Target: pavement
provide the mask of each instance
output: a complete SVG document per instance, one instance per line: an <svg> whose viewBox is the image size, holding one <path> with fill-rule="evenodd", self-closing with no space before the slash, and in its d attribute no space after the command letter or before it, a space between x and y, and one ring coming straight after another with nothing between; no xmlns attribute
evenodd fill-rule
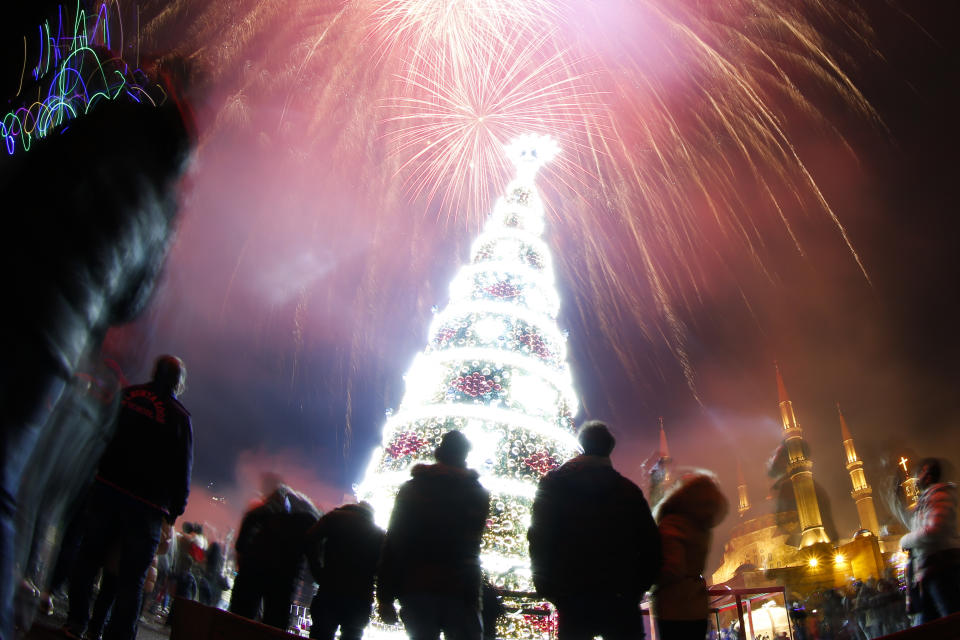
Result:
<svg viewBox="0 0 960 640"><path fill-rule="evenodd" d="M18 640L64 640L68 637L61 630L66 618L66 602L58 599L55 603L54 613L48 615L38 614L30 631L24 634L18 634ZM136 640L168 640L171 633L170 627L166 626L163 620L151 615L141 617Z"/></svg>

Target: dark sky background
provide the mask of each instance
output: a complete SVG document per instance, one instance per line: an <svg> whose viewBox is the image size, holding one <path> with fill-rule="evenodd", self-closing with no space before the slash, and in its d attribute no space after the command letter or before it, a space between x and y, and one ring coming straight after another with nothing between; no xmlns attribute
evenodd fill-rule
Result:
<svg viewBox="0 0 960 640"><path fill-rule="evenodd" d="M174 48L192 60L187 94L197 112L201 145L184 189L180 231L154 302L141 320L110 335L107 348L121 356L131 379L143 378L156 352L181 354L189 368L189 392L182 398L193 414L196 439L195 489L187 516L209 520L223 536L255 492L260 471L272 469L329 509L360 480L382 429L384 410L401 402L403 373L424 343L432 305L444 305L447 283L464 260L476 228L432 211L427 202L403 200L391 171L376 171L377 154L363 120L370 81L349 64L351 34L336 35L340 57L328 64L309 57L309 40L288 23L337 33L336 3L300 1L281 11L271 3L180 2L140 2L143 56L161 57ZM715 470L735 506L737 458L741 460L752 500L759 503L770 484L764 464L780 441L773 361L779 361L801 425L813 453L815 479L826 490L842 537L858 528L842 453L835 403L840 402L873 486L880 487L885 457L927 455L957 458L960 444L957 233L958 49L954 43L955 3L917 0L901 4L864 3L870 47L862 47L847 33L826 34L838 47L834 54L883 122L861 115L813 81L796 86L824 117L820 121L781 104L778 112L790 139L845 228L869 275L869 283L825 215L802 207L786 212L805 252L800 255L771 211L761 233L769 276L722 237L707 237L724 268L708 269L706 295L674 286L695 395L672 348L650 328L664 326L655 308L644 295L611 297L609 283L592 280L577 260L583 242L554 221L546 238L557 255L557 277L563 303L559 322L569 333L570 363L583 408L577 419L607 419L620 442L613 461L625 474L642 483L641 463L656 449L658 416L663 416L675 464ZM648 327L634 325L629 313L614 331L596 321L592 309L616 319L619 305L651 317ZM588 250L603 251L604 223L600 217ZM274 65L286 45L303 64ZM735 511L718 530L719 543L737 519ZM219 40L197 34L216 32L216 25L229 25Z"/></svg>

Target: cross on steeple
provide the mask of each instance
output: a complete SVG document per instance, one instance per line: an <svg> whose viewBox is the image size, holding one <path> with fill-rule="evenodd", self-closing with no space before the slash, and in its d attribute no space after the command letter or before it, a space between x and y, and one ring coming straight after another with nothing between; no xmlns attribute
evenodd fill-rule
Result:
<svg viewBox="0 0 960 640"><path fill-rule="evenodd" d="M899 465L903 468L904 472L908 474L908 470L907 465L908 460L904 457L901 457L899 461Z"/></svg>

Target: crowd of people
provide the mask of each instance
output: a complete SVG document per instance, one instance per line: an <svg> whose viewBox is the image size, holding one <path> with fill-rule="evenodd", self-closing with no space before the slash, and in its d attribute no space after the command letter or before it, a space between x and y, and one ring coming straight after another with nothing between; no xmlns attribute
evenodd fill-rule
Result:
<svg viewBox="0 0 960 640"><path fill-rule="evenodd" d="M278 481L243 517L232 545L207 541L202 524L185 521L177 532L173 526L186 507L192 467L192 427L188 410L179 402L187 371L178 357L159 357L151 382L124 388L114 433L78 515L66 534L60 556L72 566L54 573L69 577L69 610L63 633L70 638L134 640L141 613L166 614L174 596L198 601L283 630L291 628L291 604L304 599L303 586L318 585L310 603L311 638L360 640L374 610L385 625L402 622L411 640L477 640L496 637L497 619L505 610L495 589L485 580L480 563L481 540L490 513L490 495L466 462L471 443L459 430L445 432L434 452L435 463L414 465L410 479L400 487L386 532L377 526L369 503L345 504L324 515L307 497ZM577 434L583 453L544 475L534 496L528 539L535 594L555 605L558 640L641 638L645 632L640 603L647 592L660 639L728 638L735 628L713 630L704 574L713 529L727 514L728 502L710 472L690 472L655 490L658 500L652 509L640 487L613 469L610 458L616 441L605 423L590 420ZM912 531L902 540L915 569L907 590L893 576L852 583L847 589L822 591L790 608L796 638L868 640L909 627L908 611L924 622L958 610L957 556L959 552L956 487L941 481L939 462L923 460L916 479L919 493ZM164 461L161 471L146 469L137 453L150 449Z"/></svg>

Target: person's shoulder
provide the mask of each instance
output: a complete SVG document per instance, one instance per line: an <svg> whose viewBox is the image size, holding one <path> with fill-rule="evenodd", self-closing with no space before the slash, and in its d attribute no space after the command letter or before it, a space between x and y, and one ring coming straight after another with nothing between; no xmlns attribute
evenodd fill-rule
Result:
<svg viewBox="0 0 960 640"><path fill-rule="evenodd" d="M947 501L957 502L957 485L951 482L942 482L930 486L924 493L927 501L941 503Z"/></svg>
<svg viewBox="0 0 960 640"><path fill-rule="evenodd" d="M479 484L479 475L477 471L467 468L444 464L439 462L432 464L418 464L411 468L411 472L412 480L430 480L434 479L448 481L462 482Z"/></svg>
<svg viewBox="0 0 960 640"><path fill-rule="evenodd" d="M168 398L170 402L176 410L180 412L186 418L188 419L192 416L188 409L175 397L172 396Z"/></svg>

